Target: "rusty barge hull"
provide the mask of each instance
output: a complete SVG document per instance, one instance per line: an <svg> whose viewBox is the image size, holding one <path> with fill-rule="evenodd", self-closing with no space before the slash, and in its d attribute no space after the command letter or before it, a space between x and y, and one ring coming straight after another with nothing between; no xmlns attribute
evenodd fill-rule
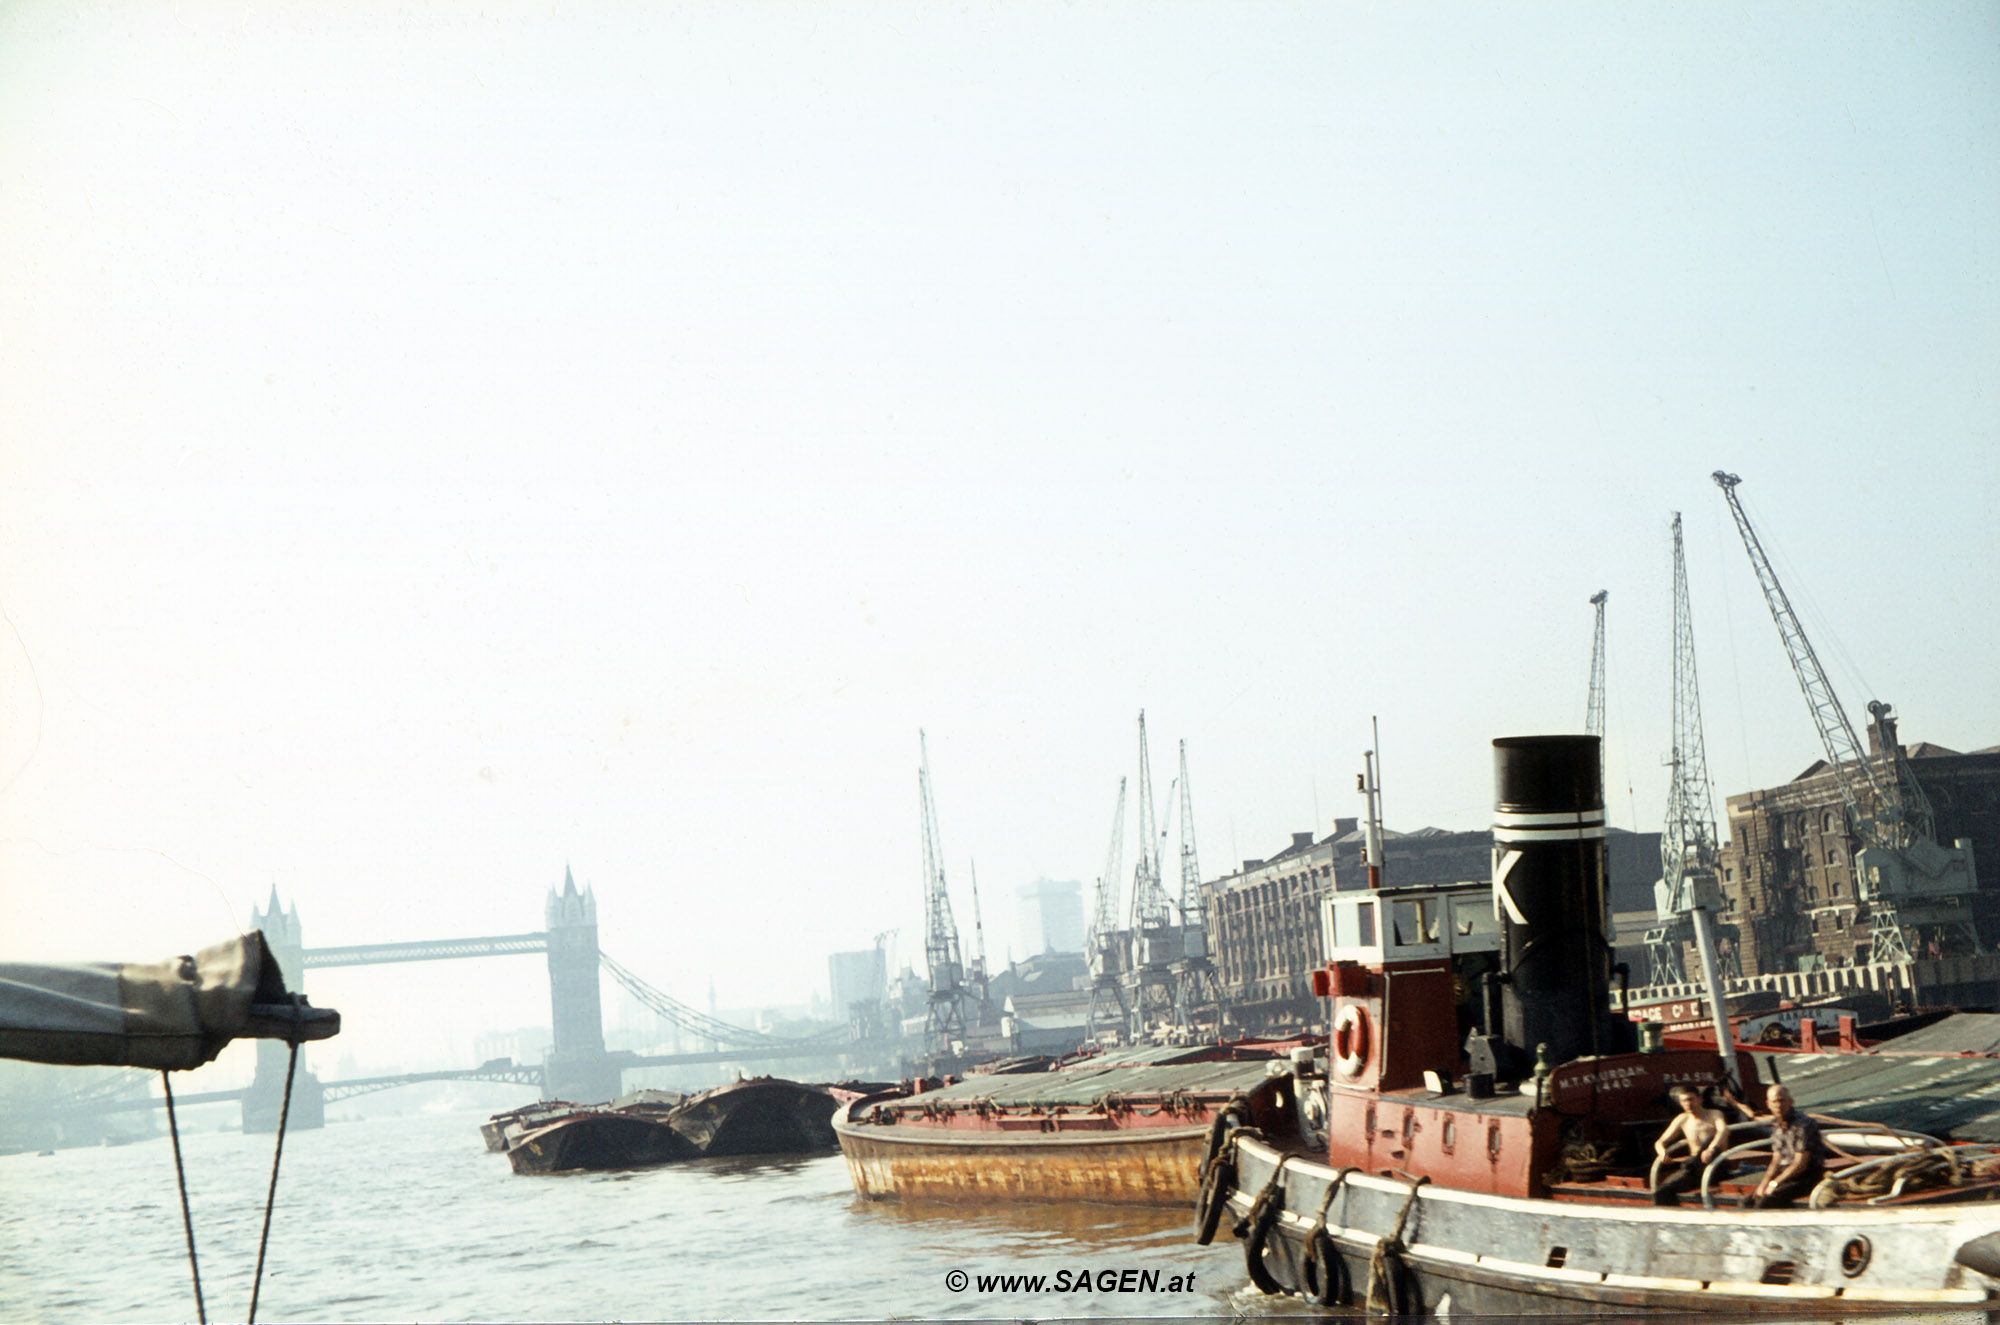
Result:
<svg viewBox="0 0 2000 1325"><path fill-rule="evenodd" d="M852 1101L832 1121L856 1191L864 1197L956 1201L1024 1200L1180 1207L1191 1205L1212 1131L1224 1114L1280 1138L1297 1134L1297 1113L1289 1074L1272 1075L1270 1054L1210 1049L1128 1051L1045 1072L975 1077L931 1090L889 1092Z"/></svg>
<svg viewBox="0 0 2000 1325"><path fill-rule="evenodd" d="M1184 1207L1197 1187L1197 1170L1205 1149L1208 1127L1135 1129L1130 1133L1031 1134L994 1140L971 1134L925 1134L915 1126L896 1130L835 1125L855 1190L863 1196L955 1200L1022 1199Z"/></svg>

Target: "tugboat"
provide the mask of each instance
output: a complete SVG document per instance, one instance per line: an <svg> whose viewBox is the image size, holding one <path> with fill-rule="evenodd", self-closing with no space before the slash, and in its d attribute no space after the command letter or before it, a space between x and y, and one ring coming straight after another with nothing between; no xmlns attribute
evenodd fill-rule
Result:
<svg viewBox="0 0 2000 1325"><path fill-rule="evenodd" d="M1726 1180L1729 1163L1751 1158L1762 1141L1733 1144L1703 1170L1700 1205L1656 1206L1647 1176L1654 1144L1675 1114L1670 1089L1756 1082L1755 1056L1738 1049L1641 1049L1628 1015L1613 1002L1614 965L1606 928L1604 826L1598 738L1536 735L1496 740L1495 862L1490 884L1341 893L1328 900L1330 963L1313 977L1332 1014L1324 1071L1310 1086L1325 1099L1326 1134L1301 1157L1298 1133L1222 1123L1204 1160L1196 1239L1206 1243L1229 1216L1259 1288L1396 1313L1542 1314L1654 1309L1735 1313L2000 1307L2000 1154L1994 1147L1950 1146L1894 1129L1821 1120L1835 1154L1805 1209L1756 1209L1750 1187ZM1940 1186L1864 1181L1892 1169L1910 1175L1935 1169ZM1731 1143L1764 1129L1754 1120L1730 1126Z"/></svg>

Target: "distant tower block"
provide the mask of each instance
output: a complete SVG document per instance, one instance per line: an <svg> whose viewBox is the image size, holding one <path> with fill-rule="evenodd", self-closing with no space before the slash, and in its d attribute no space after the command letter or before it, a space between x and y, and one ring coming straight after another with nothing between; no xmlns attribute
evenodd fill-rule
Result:
<svg viewBox="0 0 2000 1325"><path fill-rule="evenodd" d="M551 887L546 904L547 955L550 978L553 1045L547 1058L544 1087L549 1096L586 1103L616 1097L621 1088L620 1070L605 1057L599 977L600 968L595 901L590 889L579 891L567 866L561 893Z"/></svg>

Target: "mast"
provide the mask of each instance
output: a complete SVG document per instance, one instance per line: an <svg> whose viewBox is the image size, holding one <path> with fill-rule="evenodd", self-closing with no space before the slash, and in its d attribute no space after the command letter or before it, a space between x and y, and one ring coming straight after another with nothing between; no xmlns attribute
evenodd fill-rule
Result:
<svg viewBox="0 0 2000 1325"><path fill-rule="evenodd" d="M1382 885L1383 847L1383 830L1380 809L1379 759L1376 748L1364 752L1364 772L1358 776L1358 790L1364 795L1365 809L1364 853L1369 889L1379 889ZM1371 717L1371 730L1375 744L1379 749L1379 725L1376 718Z"/></svg>

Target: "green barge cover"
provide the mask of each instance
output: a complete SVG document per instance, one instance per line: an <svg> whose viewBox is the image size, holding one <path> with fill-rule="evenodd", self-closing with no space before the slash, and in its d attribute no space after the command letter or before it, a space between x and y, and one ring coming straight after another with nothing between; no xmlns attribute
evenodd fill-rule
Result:
<svg viewBox="0 0 2000 1325"><path fill-rule="evenodd" d="M2000 1142L2000 1056L2000 1017L1993 1014L1960 1014L1884 1044L1873 1052L1857 1054L1789 1054L1758 1056L1767 1081L1773 1074L1791 1089L1798 1105L1810 1112L1904 1128L1963 1142Z"/></svg>
<svg viewBox="0 0 2000 1325"><path fill-rule="evenodd" d="M1035 1073L977 1075L914 1098L923 1102L963 1104L982 1099L1004 1107L1090 1107L1109 1094L1122 1097L1157 1096L1177 1092L1211 1094L1249 1093L1274 1074L1289 1078L1289 1065L1282 1060L1150 1062L1144 1053L1127 1057L1107 1055L1085 1066Z"/></svg>

